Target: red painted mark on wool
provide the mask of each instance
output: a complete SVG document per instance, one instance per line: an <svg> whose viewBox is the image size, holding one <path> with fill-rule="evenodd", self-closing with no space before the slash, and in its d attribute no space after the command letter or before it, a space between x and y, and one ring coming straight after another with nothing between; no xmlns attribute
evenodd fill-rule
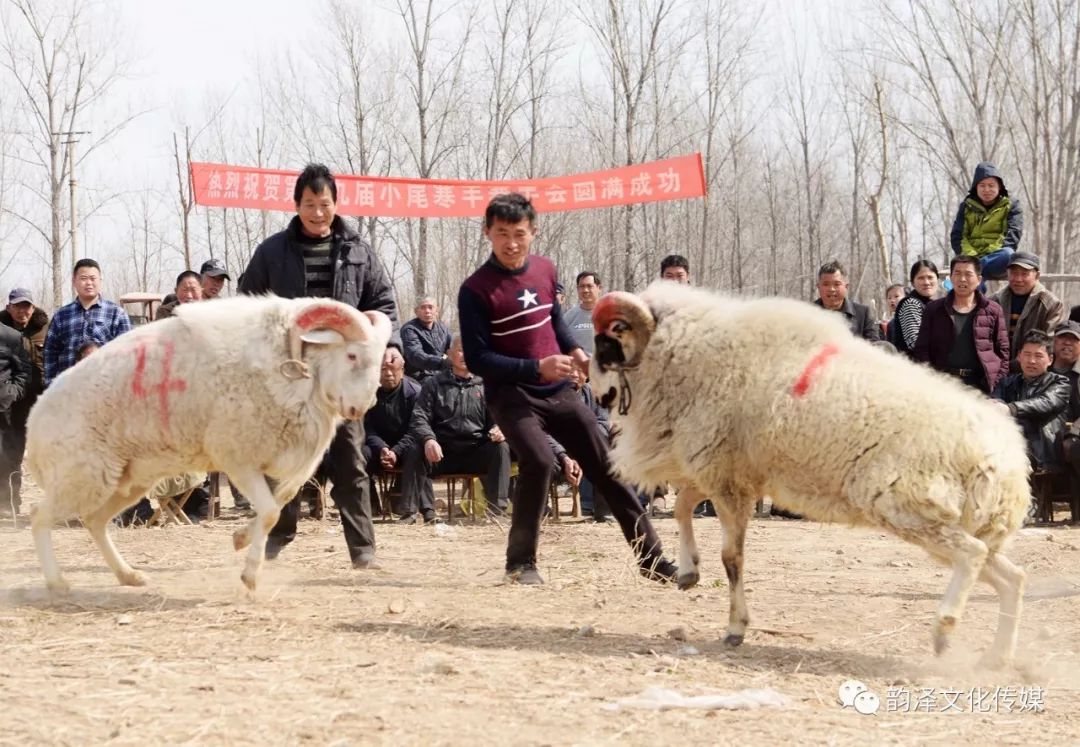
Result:
<svg viewBox="0 0 1080 747"><path fill-rule="evenodd" d="M800 374L792 389L792 397L800 398L806 395L820 370L839 352L838 346L831 343L824 346L807 364Z"/></svg>
<svg viewBox="0 0 1080 747"><path fill-rule="evenodd" d="M157 394L157 399L159 418L163 427L168 430L170 422L170 410L169 393L186 391L187 385L185 380L172 378L172 364L175 351L175 343L171 341L165 341L162 345L164 351L161 366L161 380L156 384L148 385L146 378L146 362L148 347L147 342L140 342L136 350L136 363L131 388L133 396L137 399L145 399L153 393Z"/></svg>
<svg viewBox="0 0 1080 747"><path fill-rule="evenodd" d="M351 321L350 317L340 309L324 306L317 306L303 312L298 317L296 322L298 327L303 330L316 329L340 329L349 325Z"/></svg>

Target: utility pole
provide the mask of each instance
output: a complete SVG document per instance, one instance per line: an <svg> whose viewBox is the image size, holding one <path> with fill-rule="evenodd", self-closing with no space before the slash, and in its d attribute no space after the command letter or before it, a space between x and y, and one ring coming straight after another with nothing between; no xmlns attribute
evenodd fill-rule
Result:
<svg viewBox="0 0 1080 747"><path fill-rule="evenodd" d="M67 138L61 142L67 146L67 153L69 184L70 210L70 234L71 266L77 261L77 212L76 203L77 181L75 174L75 156L74 147L80 136L90 134L90 131L63 131L51 133L57 137Z"/></svg>

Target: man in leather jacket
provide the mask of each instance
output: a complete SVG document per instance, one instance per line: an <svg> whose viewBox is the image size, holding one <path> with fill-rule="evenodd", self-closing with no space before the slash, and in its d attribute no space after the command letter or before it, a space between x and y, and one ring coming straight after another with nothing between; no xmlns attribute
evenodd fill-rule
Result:
<svg viewBox="0 0 1080 747"><path fill-rule="evenodd" d="M425 381L413 410L409 431L415 443L422 446L405 454L403 469L403 522L414 523L418 507L425 523L435 522L436 516L430 493L422 489L424 480L429 476L460 473L484 475L483 484L489 508L495 512L504 511L508 504L510 469L510 448L487 408L482 379L471 374L465 363L460 337L454 337L448 352L452 370L439 372Z"/></svg>
<svg viewBox="0 0 1080 747"><path fill-rule="evenodd" d="M1000 382L993 392L993 397L1005 406L1021 426L1028 445L1029 456L1035 468L1056 468L1062 461L1058 447L1058 437L1064 425L1070 398L1070 384L1066 376L1049 370L1052 359L1052 340L1046 333L1033 329L1024 338L1022 347L1017 357L1021 369L1020 373L1009 375Z"/></svg>

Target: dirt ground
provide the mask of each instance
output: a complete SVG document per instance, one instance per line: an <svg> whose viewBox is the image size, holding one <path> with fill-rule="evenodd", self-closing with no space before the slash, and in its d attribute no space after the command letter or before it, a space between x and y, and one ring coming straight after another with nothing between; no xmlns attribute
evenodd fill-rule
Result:
<svg viewBox="0 0 1080 747"><path fill-rule="evenodd" d="M501 585L505 525L377 526L382 571L353 571L336 520L302 522L302 536L264 569L259 591L249 595L239 583L241 561L229 538L241 518L229 509L221 519L196 526L114 530L122 555L152 575L148 588L119 588L84 529L59 529L53 536L73 593L62 599L46 594L27 528L0 527L0 744L394 744L918 744L1077 744L1080 727L1080 528L1025 530L1010 554L1030 571L1017 665L1001 673L974 668L996 625L997 600L981 586L972 597L952 651L940 660L930 654L931 620L948 577L918 549L878 532L774 519L754 519L748 539L747 570L751 628L744 646L730 651L720 643L727 614L727 590L720 559L720 525L709 518L694 521L703 557L703 583L688 593L639 578L616 526L564 521L544 528L541 563L547 585L531 588ZM695 696L769 687L790 699L787 706L756 711L606 710L603 705L638 694L653 685ZM840 684L858 679L881 698L878 713L864 716L836 700ZM658 528L673 556L678 542L673 519L658 519ZM914 713L922 687L933 697ZM981 707L970 706L971 689L983 694Z"/></svg>

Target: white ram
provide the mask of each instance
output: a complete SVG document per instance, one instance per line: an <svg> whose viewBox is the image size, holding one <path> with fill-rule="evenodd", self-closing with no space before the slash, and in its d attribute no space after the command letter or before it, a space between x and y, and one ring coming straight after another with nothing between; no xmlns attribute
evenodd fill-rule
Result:
<svg viewBox="0 0 1080 747"><path fill-rule="evenodd" d="M944 650L977 578L989 583L1000 596L999 628L985 663L998 666L1014 654L1025 573L1002 554L1030 505L1029 464L1021 432L1007 413L961 383L854 338L838 315L798 301L777 299L739 300L659 281L639 296L616 292L603 297L593 312L596 346L591 368L595 393L613 403L612 421L618 433L612 455L617 472L631 482L650 486L669 481L681 488L675 512L680 532L680 588L692 587L700 578L691 518L694 506L711 498L724 527L722 558L730 586L731 603L726 643L741 644L748 622L743 589L743 547L747 524L757 500L768 494L779 505L813 519L882 528L923 548L954 570L934 625L934 651Z"/></svg>
<svg viewBox="0 0 1080 747"><path fill-rule="evenodd" d="M122 585L143 585L147 579L121 558L106 529L114 516L140 499L160 478L192 471L222 471L251 501L257 516L233 537L237 551L250 544L241 580L254 589L268 532L277 521L280 507L315 470L343 418L360 418L375 401L381 358L391 332L390 319L378 312L361 312L331 300L244 297L182 306L172 318L141 327L114 340L58 377L38 400L28 420L27 464L45 496L32 512L32 533L49 589L67 590L54 555L50 531L56 521L79 516Z"/></svg>

